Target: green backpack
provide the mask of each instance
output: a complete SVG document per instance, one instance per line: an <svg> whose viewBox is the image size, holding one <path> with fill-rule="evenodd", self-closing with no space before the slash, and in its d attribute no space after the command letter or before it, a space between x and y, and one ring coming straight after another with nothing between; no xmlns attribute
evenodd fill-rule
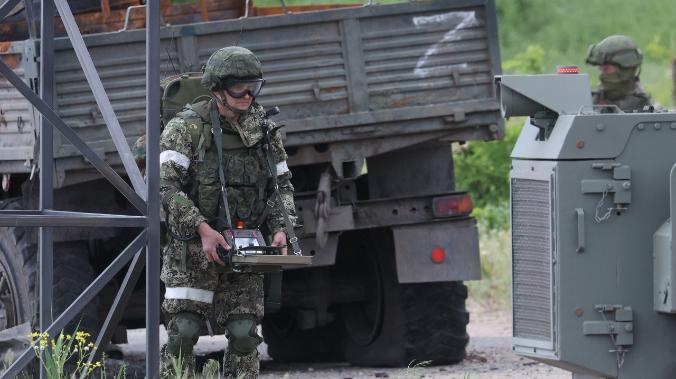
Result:
<svg viewBox="0 0 676 379"><path fill-rule="evenodd" d="M189 104L202 100L208 100L210 97L208 90L200 84L202 72L190 72L167 77L160 82L160 86L162 95L161 102L161 130L173 118ZM132 153L140 170L145 170L146 147L146 135L144 134L137 139L132 148ZM196 147L199 134L191 130L191 135L194 141Z"/></svg>
<svg viewBox="0 0 676 379"><path fill-rule="evenodd" d="M161 90L162 94L161 103L161 114L162 126L167 123L188 104L192 104L201 100L206 100L210 99L209 91L201 85L202 72L189 72L168 77L161 81Z"/></svg>

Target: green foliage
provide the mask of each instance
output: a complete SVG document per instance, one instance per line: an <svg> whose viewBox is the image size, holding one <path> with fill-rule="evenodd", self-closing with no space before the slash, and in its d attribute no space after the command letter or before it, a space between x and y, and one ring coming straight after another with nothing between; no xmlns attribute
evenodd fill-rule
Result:
<svg viewBox="0 0 676 379"><path fill-rule="evenodd" d="M456 185L458 189L468 190L474 201L474 215L486 226L490 228L508 228L509 207L506 205L509 198L509 174L511 166L510 154L522 127L523 118L515 118L506 122L505 138L501 140L486 142L479 141L471 142L456 151L455 158Z"/></svg>
<svg viewBox="0 0 676 379"><path fill-rule="evenodd" d="M181 351L177 357L171 357L171 371L167 374L169 374L169 379L188 379L193 373L188 370L187 365Z"/></svg>
<svg viewBox="0 0 676 379"><path fill-rule="evenodd" d="M205 379L216 379L220 378L219 374L220 368L219 362L217 360L213 359L209 359L204 365L203 369L202 370L202 378Z"/></svg>
<svg viewBox="0 0 676 379"><path fill-rule="evenodd" d="M45 371L48 379L60 379L98 376L103 379L106 379L105 364L105 357L100 361L88 362L95 347L94 343L89 340L91 334L84 331L75 331L72 335L61 332L57 337L51 338L48 333L32 332L29 337L31 346ZM119 379L123 378L126 372L126 365L122 365L116 374L115 379Z"/></svg>
<svg viewBox="0 0 676 379"><path fill-rule="evenodd" d="M508 228L489 228L484 225L480 225L480 238L481 270L481 280L466 282L468 288L471 301L476 302L484 309L507 309L510 307L511 293L511 246L510 233ZM507 201L503 205L506 208Z"/></svg>
<svg viewBox="0 0 676 379"><path fill-rule="evenodd" d="M529 45L526 50L517 54L514 58L503 61L502 67L505 72L510 73L543 73L545 70L545 51L543 47L537 44L535 45Z"/></svg>
<svg viewBox="0 0 676 379"><path fill-rule="evenodd" d="M672 32L673 21L676 17L676 9L671 2L664 0L644 0L639 2L632 0L595 1L581 0L555 1L543 0L496 0L497 6L500 45L503 62L503 69L507 72L530 72L526 71L515 71L509 63L526 53L530 46L540 46L544 48L543 72L554 72L557 65L578 65L582 72L589 73L594 85L597 81L598 71L596 67L585 65L586 52L589 46L612 34L624 34L630 36L645 53L644 62L642 69L641 80L652 97L664 106L673 106L671 90L665 91L665 80L670 82L671 72L668 62L676 55L676 33ZM540 72L534 69L531 73Z"/></svg>
<svg viewBox="0 0 676 379"><path fill-rule="evenodd" d="M656 61L665 63L669 61L672 57L672 50L667 46L663 43L661 35L656 34L650 42L646 46L644 50L647 57Z"/></svg>

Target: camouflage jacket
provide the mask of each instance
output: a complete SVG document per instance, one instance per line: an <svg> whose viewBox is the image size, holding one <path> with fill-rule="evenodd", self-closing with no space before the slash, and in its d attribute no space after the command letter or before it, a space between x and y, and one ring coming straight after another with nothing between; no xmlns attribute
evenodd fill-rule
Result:
<svg viewBox="0 0 676 379"><path fill-rule="evenodd" d="M216 218L222 205L221 185L218 173L219 167L218 150L214 142L208 112L208 101L189 106L168 122L160 138L160 196L162 204L169 217L169 223L173 231L183 236L194 235L196 227L202 222L210 222ZM273 200L276 204L270 210L263 226L271 233L286 230L283 213L274 194L273 183L269 175L259 143L263 136L260 128L266 114L261 106L254 103L249 112L241 117L239 122L232 123L220 118L223 135L223 162L228 204L233 223L243 222L246 228L258 227L265 210L267 200ZM290 216L292 224L296 223L291 174L286 163L287 156L278 132L271 136L273 161L276 165L278 184L283 204Z"/></svg>
<svg viewBox="0 0 676 379"><path fill-rule="evenodd" d="M628 112L640 111L646 106L652 105L650 97L646 92L641 83L637 81L632 91L624 96L614 98L610 98L604 89L602 84L600 84L596 91L592 91L592 100L594 105L615 105L623 111Z"/></svg>

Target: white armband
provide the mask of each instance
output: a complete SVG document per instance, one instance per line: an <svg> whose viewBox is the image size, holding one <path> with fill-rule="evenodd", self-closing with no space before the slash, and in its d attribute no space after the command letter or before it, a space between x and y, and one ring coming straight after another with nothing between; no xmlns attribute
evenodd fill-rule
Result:
<svg viewBox="0 0 676 379"><path fill-rule="evenodd" d="M161 152L160 157L160 165L169 161L173 162L186 169L188 169L190 165L190 158L185 155L173 150L166 150Z"/></svg>
<svg viewBox="0 0 676 379"><path fill-rule="evenodd" d="M201 302L211 304L213 301L214 292L212 291L195 288L185 287L166 287L165 295L165 299L172 299L189 300Z"/></svg>
<svg viewBox="0 0 676 379"><path fill-rule="evenodd" d="M286 161L282 161L277 164L276 167L277 174L278 176L290 171L289 169Z"/></svg>

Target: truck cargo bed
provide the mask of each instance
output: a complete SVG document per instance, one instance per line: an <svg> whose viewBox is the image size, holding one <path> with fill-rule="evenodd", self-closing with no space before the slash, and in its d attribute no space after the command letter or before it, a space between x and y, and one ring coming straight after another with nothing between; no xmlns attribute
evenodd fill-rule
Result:
<svg viewBox="0 0 676 379"><path fill-rule="evenodd" d="M494 3L486 0L438 1L372 6L162 27L162 63L158 68L163 76L198 70L212 52L223 46L238 44L251 49L260 57L267 82L258 100L265 106L277 105L283 110L279 118L285 122L286 145L294 154L299 148L302 153L289 161L291 165L362 158L433 139L445 138L449 140L487 139L502 137L503 128L491 79L500 69ZM85 41L130 145L145 131L145 30L85 35ZM97 152L115 166L120 162L117 153L68 39L55 40L56 107L59 114ZM31 164L24 164L33 152L35 116L25 100L0 78L2 108L11 107L7 123L0 122L0 172L30 172ZM56 168L60 186L65 184L65 172L84 171L88 166L79 153L56 133L55 138ZM13 42L0 53L5 60L14 59L16 69L33 75L37 72L35 52L30 41ZM331 157L323 154L329 147Z"/></svg>

